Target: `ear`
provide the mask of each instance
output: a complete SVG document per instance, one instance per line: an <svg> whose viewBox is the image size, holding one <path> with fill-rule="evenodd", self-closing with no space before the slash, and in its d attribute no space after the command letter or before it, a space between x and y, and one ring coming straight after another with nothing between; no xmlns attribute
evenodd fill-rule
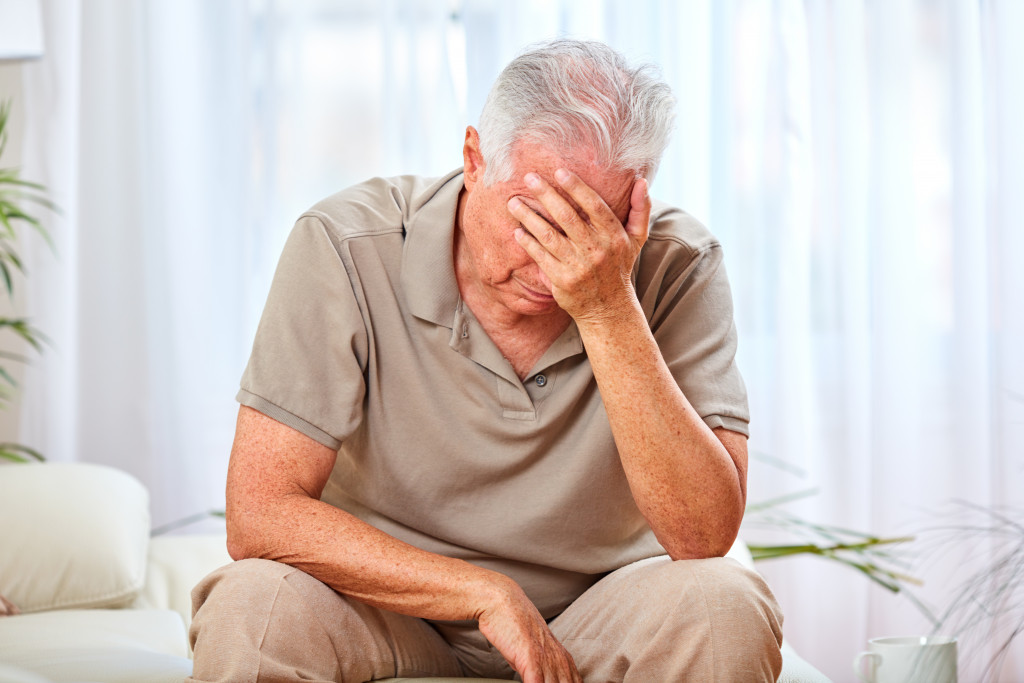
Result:
<svg viewBox="0 0 1024 683"><path fill-rule="evenodd" d="M479 133L471 126L467 126L463 151L464 163L464 185L468 190L472 190L475 185L483 180L485 165L480 148Z"/></svg>

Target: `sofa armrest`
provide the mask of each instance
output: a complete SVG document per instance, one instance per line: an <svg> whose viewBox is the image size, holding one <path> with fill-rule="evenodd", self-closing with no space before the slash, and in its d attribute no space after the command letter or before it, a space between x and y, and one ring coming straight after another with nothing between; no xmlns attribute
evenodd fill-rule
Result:
<svg viewBox="0 0 1024 683"><path fill-rule="evenodd" d="M147 574L144 587L132 607L146 609L172 609L180 614L187 629L191 620L191 590L200 580L216 569L232 561L226 549L226 536L222 534L157 536L150 540Z"/></svg>

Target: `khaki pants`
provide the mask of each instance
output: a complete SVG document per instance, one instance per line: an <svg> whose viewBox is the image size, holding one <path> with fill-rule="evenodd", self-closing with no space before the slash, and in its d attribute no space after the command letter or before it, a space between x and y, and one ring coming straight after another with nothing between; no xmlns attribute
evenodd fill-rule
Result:
<svg viewBox="0 0 1024 683"><path fill-rule="evenodd" d="M351 683L391 677L468 676L514 679L514 672L471 622L435 624L371 607L344 597L296 568L265 560L246 560L226 566L203 580L193 591L194 617L190 633L195 653L193 682L336 681ZM549 624L553 632L572 655L586 683L625 682L643 683L775 681L781 669L781 612L762 578L728 558L671 562L668 558L653 558L617 570L594 585Z"/></svg>

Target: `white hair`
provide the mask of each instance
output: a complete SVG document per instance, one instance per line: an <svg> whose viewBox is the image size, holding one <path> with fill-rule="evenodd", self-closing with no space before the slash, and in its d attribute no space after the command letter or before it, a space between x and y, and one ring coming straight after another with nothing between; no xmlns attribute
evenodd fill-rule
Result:
<svg viewBox="0 0 1024 683"><path fill-rule="evenodd" d="M675 98L653 65L645 64L632 69L618 52L599 42L560 39L532 47L510 63L499 76L489 94L480 117L479 128L481 151L486 168L483 180L487 185L510 180L514 172L511 158L516 143L526 140L548 146L567 159L578 153L594 155L597 163L616 171L631 171L650 180L654 176L668 141L675 115Z"/></svg>

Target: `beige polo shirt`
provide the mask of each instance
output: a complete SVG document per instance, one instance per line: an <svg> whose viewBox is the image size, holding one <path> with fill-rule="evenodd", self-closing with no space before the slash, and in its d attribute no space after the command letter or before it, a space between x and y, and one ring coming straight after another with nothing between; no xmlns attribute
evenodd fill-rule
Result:
<svg viewBox="0 0 1024 683"><path fill-rule="evenodd" d="M322 499L415 546L497 569L518 581L546 618L556 615L603 574L639 559L664 553L632 499L593 374L576 327L571 323L522 382L460 298L453 267L453 234L462 174L457 172L440 179L409 177L371 180L325 199L299 219L283 251L237 400L339 451L337 462ZM718 242L700 223L678 209L656 204L650 237L633 272L638 296L666 361L688 399L708 425L747 433L746 391L734 361L736 342L731 299Z"/></svg>

